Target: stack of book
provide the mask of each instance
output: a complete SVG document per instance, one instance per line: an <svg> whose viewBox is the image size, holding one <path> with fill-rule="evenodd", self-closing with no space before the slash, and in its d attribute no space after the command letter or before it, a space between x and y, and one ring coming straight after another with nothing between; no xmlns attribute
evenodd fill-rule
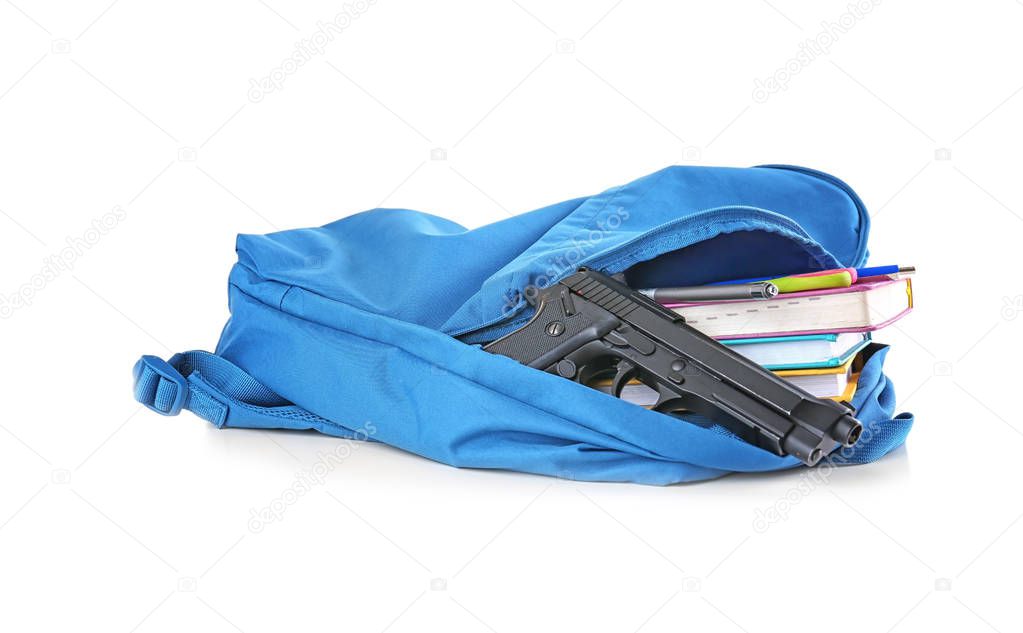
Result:
<svg viewBox="0 0 1023 633"><path fill-rule="evenodd" d="M669 304L665 305L683 316L687 323L815 396L850 402L855 392L862 351L869 345L872 333L898 320L913 308L912 281L907 277L874 276L861 278L846 286L782 293L768 299ZM640 383L630 383L623 389L622 398L640 405L651 406L657 401L657 393ZM600 384L600 388L610 391L610 384Z"/></svg>

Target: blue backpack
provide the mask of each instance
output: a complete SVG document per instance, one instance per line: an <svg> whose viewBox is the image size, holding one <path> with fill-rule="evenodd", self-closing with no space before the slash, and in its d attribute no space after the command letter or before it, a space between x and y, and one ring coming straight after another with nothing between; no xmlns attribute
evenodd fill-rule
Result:
<svg viewBox="0 0 1023 633"><path fill-rule="evenodd" d="M134 368L135 399L161 414L174 415L185 408L219 427L311 429L337 437L383 442L453 466L517 470L575 479L667 484L713 478L731 472L769 471L802 466L795 457L780 457L746 443L720 428L648 410L579 384L482 350L480 346L521 326L532 316L527 290L546 287L585 266L612 274L623 272L632 287L683 285L865 264L870 220L860 199L847 185L832 176L804 168L773 165L753 168L671 167L596 195L562 202L473 230L436 216L404 209L374 209L320 227L237 237L238 261L229 276L230 317L214 353L191 350L168 360L144 355ZM826 463L862 463L878 459L904 442L914 420L908 413L893 417L894 389L881 370L888 348L874 343L868 348L853 403L865 430L856 446L833 453Z"/></svg>

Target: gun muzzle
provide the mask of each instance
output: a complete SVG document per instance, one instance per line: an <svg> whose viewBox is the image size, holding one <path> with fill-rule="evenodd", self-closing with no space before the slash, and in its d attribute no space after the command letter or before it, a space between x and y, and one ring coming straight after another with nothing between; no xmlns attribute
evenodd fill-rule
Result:
<svg viewBox="0 0 1023 633"><path fill-rule="evenodd" d="M834 429L834 435L843 446L850 447L854 445L860 438L863 429L862 424L847 414L837 422Z"/></svg>
<svg viewBox="0 0 1023 633"><path fill-rule="evenodd" d="M857 442L862 432L862 425L849 414L843 414L823 436L818 435L803 427L795 427L785 438L782 446L785 453L796 456L809 466L816 465L824 456L830 452L836 442L845 447L851 447Z"/></svg>

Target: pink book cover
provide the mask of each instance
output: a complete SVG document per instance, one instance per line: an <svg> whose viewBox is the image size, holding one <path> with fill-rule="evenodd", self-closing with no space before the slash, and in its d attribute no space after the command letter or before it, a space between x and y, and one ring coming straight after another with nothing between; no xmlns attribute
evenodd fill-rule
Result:
<svg viewBox="0 0 1023 633"><path fill-rule="evenodd" d="M839 333L854 332L859 333L876 331L883 328L900 319L913 310L913 303L912 283L910 279L893 280L886 277L871 277L862 279L848 287L827 289L781 294L771 299L763 300L764 303L789 300L795 298L864 292L886 285L905 281L908 295L908 307L894 316L880 323L863 327L855 327L832 329L767 332L755 334L745 334L718 336L714 338L723 340L743 338L762 338L778 336L791 336L830 333ZM664 306L672 309L700 305L740 303L749 303L749 300L695 303L671 303Z"/></svg>

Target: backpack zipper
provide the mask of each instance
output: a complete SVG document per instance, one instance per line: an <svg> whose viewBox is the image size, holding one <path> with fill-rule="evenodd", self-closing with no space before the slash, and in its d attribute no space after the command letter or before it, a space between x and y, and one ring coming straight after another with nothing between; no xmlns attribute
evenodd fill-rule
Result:
<svg viewBox="0 0 1023 633"><path fill-rule="evenodd" d="M794 221L777 213L754 207L744 206L729 206L712 209L667 222L604 252L595 254L580 261L579 265L599 270L608 274L617 274L640 262L649 260L668 252L682 249L725 233L720 228L723 223L747 221L754 219L772 226L776 231L804 244L817 258L824 268L839 267L837 260L812 238ZM529 305L519 292L519 299L513 308L499 317L479 325L450 333L454 337L468 336L464 340L468 344L499 337L515 329L529 320L530 316L520 316ZM565 271L550 283L555 283L573 273L574 269ZM697 225L693 230L680 230L687 224Z"/></svg>

